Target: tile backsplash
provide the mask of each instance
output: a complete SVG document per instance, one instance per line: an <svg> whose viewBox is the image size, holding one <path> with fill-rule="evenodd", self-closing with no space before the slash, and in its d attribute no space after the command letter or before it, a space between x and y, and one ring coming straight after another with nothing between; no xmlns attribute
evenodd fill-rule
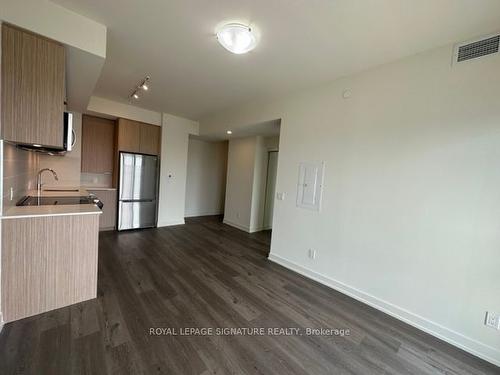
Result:
<svg viewBox="0 0 500 375"><path fill-rule="evenodd" d="M82 186L89 187L111 187L112 185L112 175L110 174L83 173L82 173L80 181Z"/></svg>
<svg viewBox="0 0 500 375"><path fill-rule="evenodd" d="M38 170L39 157L36 153L19 149L14 145L4 141L3 146L3 195L2 199L4 211L15 204L28 190L36 188L36 174ZM11 198L11 188L12 190L12 201Z"/></svg>

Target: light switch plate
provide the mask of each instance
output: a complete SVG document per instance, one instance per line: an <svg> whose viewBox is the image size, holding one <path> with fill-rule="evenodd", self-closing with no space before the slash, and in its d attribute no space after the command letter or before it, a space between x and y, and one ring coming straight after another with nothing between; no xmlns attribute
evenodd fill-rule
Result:
<svg viewBox="0 0 500 375"><path fill-rule="evenodd" d="M308 257L313 260L316 259L317 254L316 250L312 249L309 249L308 252Z"/></svg>
<svg viewBox="0 0 500 375"><path fill-rule="evenodd" d="M485 323L486 326L499 330L500 330L500 314L491 312L486 312Z"/></svg>

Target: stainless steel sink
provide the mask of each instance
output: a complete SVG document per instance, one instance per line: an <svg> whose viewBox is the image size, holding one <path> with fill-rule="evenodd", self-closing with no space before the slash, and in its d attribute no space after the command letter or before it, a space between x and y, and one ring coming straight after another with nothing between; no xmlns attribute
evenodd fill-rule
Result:
<svg viewBox="0 0 500 375"><path fill-rule="evenodd" d="M65 205L88 204L97 204L98 200L94 197L86 196L72 196L54 197L40 196L42 197L34 196L25 196L15 205L20 206L31 206L54 205Z"/></svg>

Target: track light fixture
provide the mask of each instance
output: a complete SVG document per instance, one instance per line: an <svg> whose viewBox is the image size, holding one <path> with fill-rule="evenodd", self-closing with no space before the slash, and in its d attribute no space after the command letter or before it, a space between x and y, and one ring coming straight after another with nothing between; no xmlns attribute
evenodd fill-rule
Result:
<svg viewBox="0 0 500 375"><path fill-rule="evenodd" d="M141 82L140 84L135 87L130 96L130 98L137 100L138 100L140 96L140 93L143 89L143 91L147 91L149 88L148 81L149 83L150 77L151 76L146 76Z"/></svg>

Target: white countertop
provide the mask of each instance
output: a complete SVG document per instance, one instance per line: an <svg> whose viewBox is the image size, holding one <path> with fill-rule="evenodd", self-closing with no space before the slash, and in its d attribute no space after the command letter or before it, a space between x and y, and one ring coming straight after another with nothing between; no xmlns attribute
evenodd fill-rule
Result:
<svg viewBox="0 0 500 375"><path fill-rule="evenodd" d="M101 214L102 212L95 204L78 204L76 205L56 205L34 206L15 206L8 208L1 218L2 219L10 219L36 217L55 216L85 215L86 214Z"/></svg>
<svg viewBox="0 0 500 375"><path fill-rule="evenodd" d="M1 219L9 219L35 217L52 216L85 215L83 214L101 214L102 212L95 204L76 204L74 205L54 205L32 206L13 206L6 209ZM76 191L42 191L40 195L46 197L55 196L59 197L66 196L88 196L88 191L81 188ZM34 196L38 195L36 190L31 190L26 195Z"/></svg>

